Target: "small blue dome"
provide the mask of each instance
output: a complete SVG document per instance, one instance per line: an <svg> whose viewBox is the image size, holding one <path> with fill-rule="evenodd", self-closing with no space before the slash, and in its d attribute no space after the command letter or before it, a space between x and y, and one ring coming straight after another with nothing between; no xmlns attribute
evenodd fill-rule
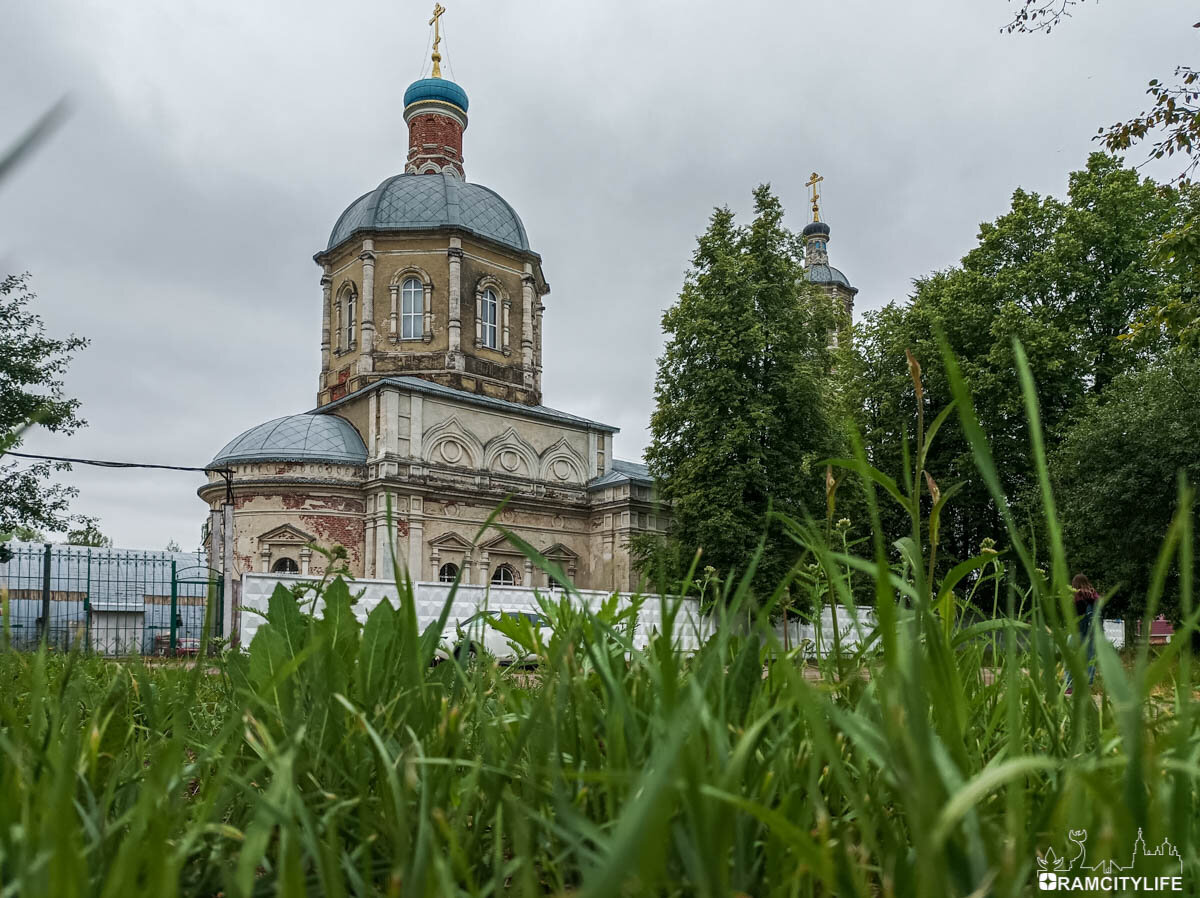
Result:
<svg viewBox="0 0 1200 898"><path fill-rule="evenodd" d="M365 465L367 454L365 444L356 430L346 420L335 415L296 414L275 419L252 428L232 440L215 456L209 467L221 467L237 463L270 461L289 462L327 462L340 464Z"/></svg>
<svg viewBox="0 0 1200 898"><path fill-rule="evenodd" d="M529 250L529 244L523 224L514 209L494 191L480 185L465 182L455 176L444 173L396 175L384 181L373 191L359 198L344 211L333 228L327 248L331 250L359 230L428 230L443 227L459 227L483 237L520 250Z"/></svg>
<svg viewBox="0 0 1200 898"><path fill-rule="evenodd" d="M818 234L828 237L830 233L830 228L825 222L817 221L808 223L802 232L803 236L807 237Z"/></svg>
<svg viewBox="0 0 1200 898"><path fill-rule="evenodd" d="M405 92L403 100L405 108L418 101L429 100L435 100L449 103L458 107L465 113L468 109L468 99L465 90L455 82L440 78L423 78L412 83Z"/></svg>

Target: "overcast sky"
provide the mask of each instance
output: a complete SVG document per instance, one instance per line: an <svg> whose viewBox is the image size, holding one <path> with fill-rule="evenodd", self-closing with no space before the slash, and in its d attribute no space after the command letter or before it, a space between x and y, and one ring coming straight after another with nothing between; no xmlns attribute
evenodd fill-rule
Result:
<svg viewBox="0 0 1200 898"><path fill-rule="evenodd" d="M675 300L697 236L717 204L746 214L754 185L770 181L798 229L806 222L805 180L813 169L824 175L823 216L831 226L830 258L860 289L856 313L908 295L912 279L954 264L973 244L979 223L1002 213L1015 186L1062 195L1069 171L1082 167L1097 128L1141 111L1146 82L1195 59L1194 3L1090 1L1050 37L999 34L1014 6L1004 0L884 2L788 0L550 3L522 0L447 0L445 58L471 100L464 150L467 178L497 190L519 211L551 285L545 318L544 403L618 426L617 457L639 459L646 443L662 311ZM24 445L33 452L201 466L231 437L264 420L313 407L319 362L320 272L312 260L345 205L403 167L407 147L402 91L427 65L429 2L258 0L43 0L5 4L0 67L0 147L9 143L60 96L71 97L66 124L0 188L0 272L32 271L40 312L53 333L90 337L66 379L89 425L71 438L35 434ZM205 511L195 492L203 476L76 469L77 511L95 516L120 547L160 548L171 538L193 549Z"/></svg>

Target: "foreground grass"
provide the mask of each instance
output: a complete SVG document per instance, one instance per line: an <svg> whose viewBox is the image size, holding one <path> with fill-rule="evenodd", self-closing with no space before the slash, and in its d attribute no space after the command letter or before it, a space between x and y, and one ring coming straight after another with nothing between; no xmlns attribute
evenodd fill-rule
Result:
<svg viewBox="0 0 1200 898"><path fill-rule="evenodd" d="M934 647L917 614L904 613L880 651L842 661L842 678L828 660L813 683L800 660L781 656L767 628L740 635L725 628L694 657L678 656L663 639L640 652L630 645L631 620L548 605L555 632L549 644L528 643L541 660L535 677L483 661L430 666L433 632L418 633L410 610L381 605L360 628L343 581L328 586L326 618L314 621L281 589L248 656L226 657L219 674L56 655L0 654L0 677L8 694L0 743L0 870L5 894L48 895L494 895L577 894L734 895L1023 894L1032 888L1037 852L1063 847L1067 828L1088 828L1094 855L1126 855L1139 827L1151 845L1166 835L1181 849L1195 878L1196 759L1200 735L1185 699L1159 714L1146 711L1147 671L1127 673L1110 651L1101 656L1107 686L1098 702L1064 694L1051 643L1019 654L986 634L955 632L950 646Z"/></svg>
<svg viewBox="0 0 1200 898"><path fill-rule="evenodd" d="M785 521L812 564L811 597L850 614L852 576L873 584L877 629L858 653L834 652L808 677L805 662L779 646L766 619L781 595L752 597L751 573L723 588L715 634L695 655L679 655L664 637L635 648L636 610L582 612L569 599L545 606L553 638L513 626L508 635L536 658L536 676L480 661L433 663L442 621L419 630L410 586L398 577L399 607L380 604L360 626L345 581L325 585L325 616L309 618L291 594L279 589L249 651L221 658L217 673L59 655L0 653L0 896L505 895L805 896L1016 895L1035 893L1039 854L1068 851L1067 830L1087 829L1088 858L1126 858L1140 829L1151 846L1168 837L1179 850L1189 888L1200 883L1196 838L1200 749L1189 642L1198 622L1191 603L1191 494L1183 489L1147 607L1151 617L1170 566L1180 570L1185 620L1169 648L1153 659L1142 648L1126 668L1106 643L1099 644L1100 693L1064 695L1063 665L1086 681L1051 498L1043 476L1050 547L1044 574L1011 521L1006 555L986 551L942 574L934 562L937 513L946 497L922 468L926 448L943 415L917 437L911 476L898 485L856 458L841 463L867 482L873 523L867 558L834 549L808 527ZM874 509L874 488L905 506L913 520L913 535L885 547ZM966 396L958 409L985 479L997 480ZM988 605L995 618L967 627L966 602Z"/></svg>

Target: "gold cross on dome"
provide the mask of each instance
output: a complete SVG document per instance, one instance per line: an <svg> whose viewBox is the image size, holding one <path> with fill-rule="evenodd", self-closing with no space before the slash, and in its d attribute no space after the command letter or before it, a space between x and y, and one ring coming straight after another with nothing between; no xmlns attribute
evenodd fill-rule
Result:
<svg viewBox="0 0 1200 898"><path fill-rule="evenodd" d="M440 65L441 57L438 48L440 42L439 19L446 11L444 7L439 3L435 3L435 5L432 16L428 23L434 27L434 34L432 58L433 64L432 73L432 77L437 78L441 77Z"/></svg>
<svg viewBox="0 0 1200 898"><path fill-rule="evenodd" d="M818 183L824 180L822 176L820 176L814 171L804 186L811 188L812 209L814 222L819 221L819 207L818 202L820 197L817 187Z"/></svg>

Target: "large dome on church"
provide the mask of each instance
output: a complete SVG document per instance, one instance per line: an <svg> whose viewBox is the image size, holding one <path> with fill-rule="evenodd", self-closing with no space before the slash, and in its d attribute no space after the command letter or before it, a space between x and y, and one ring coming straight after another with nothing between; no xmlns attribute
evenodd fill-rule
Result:
<svg viewBox="0 0 1200 898"><path fill-rule="evenodd" d="M359 230L427 230L442 227L459 227L484 238L521 250L529 250L529 244L523 224L514 209L495 192L481 185L468 183L453 175L444 173L402 174L386 179L374 190L359 198L344 211L333 228L327 248L331 250Z"/></svg>
<svg viewBox="0 0 1200 898"><path fill-rule="evenodd" d="M294 414L269 421L252 428L230 441L212 460L210 468L227 466L231 464L271 461L284 462L325 462L356 465L365 464L367 453L362 439L354 427L341 417L329 414Z"/></svg>

